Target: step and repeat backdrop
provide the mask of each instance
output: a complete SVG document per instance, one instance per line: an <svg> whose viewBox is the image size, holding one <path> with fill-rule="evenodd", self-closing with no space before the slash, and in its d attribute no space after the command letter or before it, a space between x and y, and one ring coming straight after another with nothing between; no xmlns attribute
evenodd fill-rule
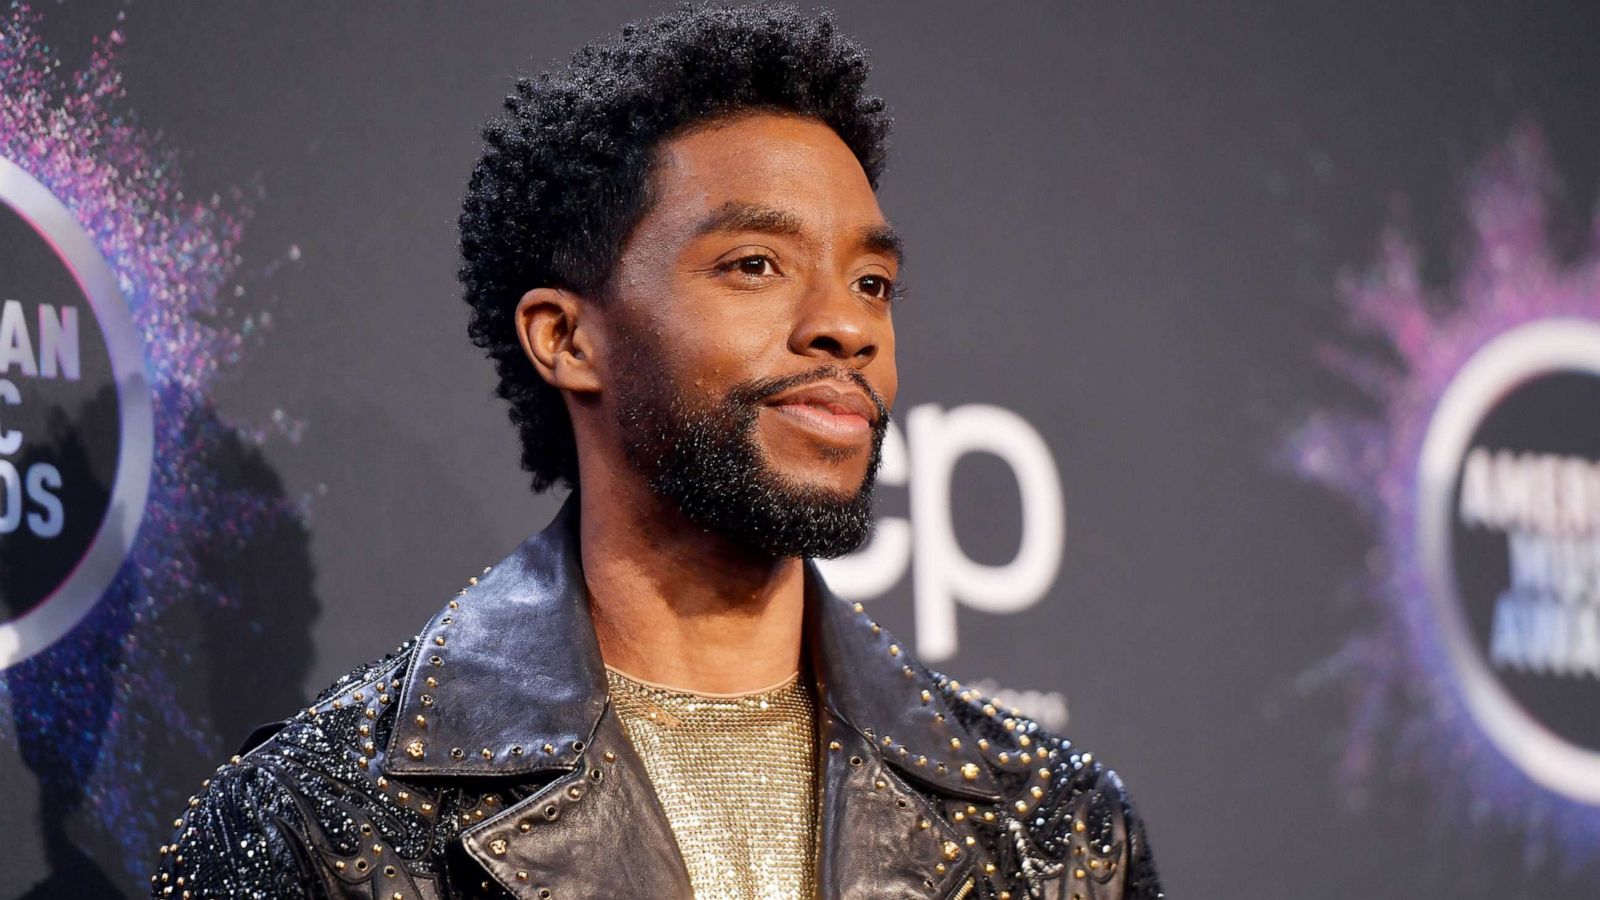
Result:
<svg viewBox="0 0 1600 900"><path fill-rule="evenodd" d="M843 3L837 18L874 52L874 83L898 118L883 206L909 238L908 299L897 310L903 393L886 449L874 540L826 571L931 663L1059 728L1119 768L1143 811L1172 896L1184 898L1593 898L1600 894L1600 67L1594 4L1388 3ZM454 220L482 123L516 77L662 6L646 2L442 5L43 3L0 7L0 796L0 898L140 897L172 816L257 723L291 714L334 677L404 641L464 579L544 525L560 498L529 494L489 364L469 346L456 282Z"/></svg>

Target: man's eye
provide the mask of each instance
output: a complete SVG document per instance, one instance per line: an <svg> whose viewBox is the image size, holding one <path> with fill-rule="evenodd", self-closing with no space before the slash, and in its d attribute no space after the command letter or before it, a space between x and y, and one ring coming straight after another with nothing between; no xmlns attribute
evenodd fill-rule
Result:
<svg viewBox="0 0 1600 900"><path fill-rule="evenodd" d="M775 266L770 258L762 255L752 255L743 257L733 261L732 268L741 274L758 277L776 274Z"/></svg>
<svg viewBox="0 0 1600 900"><path fill-rule="evenodd" d="M877 299L891 299L893 295L893 282L886 277L875 275L867 275L857 280L857 285L862 292Z"/></svg>

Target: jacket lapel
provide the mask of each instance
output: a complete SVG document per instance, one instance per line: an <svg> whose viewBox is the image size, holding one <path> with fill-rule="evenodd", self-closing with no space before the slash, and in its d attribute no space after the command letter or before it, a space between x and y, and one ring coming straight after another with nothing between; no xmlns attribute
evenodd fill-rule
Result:
<svg viewBox="0 0 1600 900"><path fill-rule="evenodd" d="M872 620L861 603L847 603L829 590L813 562L806 562L808 644L820 695L837 716L860 731L901 774L941 794L991 802L1001 799L998 785L976 742L948 707L931 674L890 633Z"/></svg>
<svg viewBox="0 0 1600 900"><path fill-rule="evenodd" d="M992 773L976 754L966 731L949 713L927 674L888 632L870 620L860 604L849 604L832 594L812 563L807 562L807 642L821 700L818 713L819 757L818 767L819 843L816 875L820 898L850 900L951 897L968 882L974 862L970 851L936 807L937 800L912 785L933 789L933 794L987 801L999 798Z"/></svg>
<svg viewBox="0 0 1600 900"><path fill-rule="evenodd" d="M818 732L822 742L818 768L819 843L815 874L819 898L826 900L904 900L948 897L966 882L971 864L958 837L922 794L915 791L888 765L865 738L825 709L819 712Z"/></svg>
<svg viewBox="0 0 1600 900"><path fill-rule="evenodd" d="M576 495L572 496L545 530L528 539L507 557L476 577L431 620L418 639L401 697L398 718L387 745L383 767L386 774L402 776L509 776L578 767L585 742L593 732L607 701L605 677L589 607L578 542Z"/></svg>
<svg viewBox="0 0 1600 900"><path fill-rule="evenodd" d="M591 900L694 900L689 878L670 827L643 766L613 714L608 710L602 717L581 765L519 802L463 832L465 849L515 898L530 900L553 897Z"/></svg>
<svg viewBox="0 0 1600 900"><path fill-rule="evenodd" d="M518 783L559 773L539 791L463 831L464 848L514 897L535 900L548 897L618 900L693 900L688 878L668 822L640 760L609 709L608 690L589 607L578 542L577 497L572 496L547 528L470 582L421 632L401 695L398 719L380 763L385 774L398 777L469 778L481 786L502 778Z"/></svg>

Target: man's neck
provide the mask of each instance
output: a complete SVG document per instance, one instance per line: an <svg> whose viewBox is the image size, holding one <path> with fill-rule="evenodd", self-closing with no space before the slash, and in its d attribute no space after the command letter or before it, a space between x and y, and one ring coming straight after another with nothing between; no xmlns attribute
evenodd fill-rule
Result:
<svg viewBox="0 0 1600 900"><path fill-rule="evenodd" d="M634 678L707 694L753 691L777 683L799 668L803 616L804 570L801 560L765 558L693 525L653 497L634 496L637 487L619 479L608 485L586 486L579 496L582 564L603 661Z"/></svg>

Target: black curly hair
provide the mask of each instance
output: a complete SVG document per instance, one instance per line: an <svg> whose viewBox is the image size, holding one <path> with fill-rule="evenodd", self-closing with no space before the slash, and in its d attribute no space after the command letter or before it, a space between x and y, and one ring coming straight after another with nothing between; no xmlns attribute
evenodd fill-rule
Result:
<svg viewBox="0 0 1600 900"><path fill-rule="evenodd" d="M532 489L577 485L577 452L570 420L558 390L543 380L526 358L515 331L514 312L521 296L534 287L556 287L603 299L625 241L649 207L648 180L659 143L684 129L745 111L774 110L814 118L830 126L854 153L874 190L884 166L891 119L881 98L863 93L869 66L864 48L837 32L830 13L809 16L787 5L725 7L690 4L657 18L624 26L619 35L581 48L565 67L518 80L501 113L483 126L483 153L472 171L459 220L461 263L459 275L470 308L469 336L494 361L500 381L496 394L510 402L509 416L521 435L523 467L532 473Z"/></svg>

